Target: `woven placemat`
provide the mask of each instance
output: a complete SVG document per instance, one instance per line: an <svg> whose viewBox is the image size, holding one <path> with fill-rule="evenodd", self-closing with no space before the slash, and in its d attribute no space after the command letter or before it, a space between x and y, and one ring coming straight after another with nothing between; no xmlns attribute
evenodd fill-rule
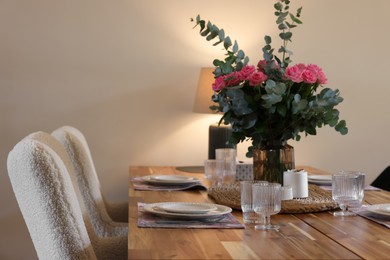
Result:
<svg viewBox="0 0 390 260"><path fill-rule="evenodd" d="M332 199L332 195L330 191L324 190L316 185L309 184L309 197L307 198L297 199L282 201L282 208L280 213L310 213L331 210L338 208L338 205ZM240 182L235 182L230 184L225 184L217 186L212 186L208 191L208 195L215 200L216 203L228 206L234 209L241 210L240 201Z"/></svg>

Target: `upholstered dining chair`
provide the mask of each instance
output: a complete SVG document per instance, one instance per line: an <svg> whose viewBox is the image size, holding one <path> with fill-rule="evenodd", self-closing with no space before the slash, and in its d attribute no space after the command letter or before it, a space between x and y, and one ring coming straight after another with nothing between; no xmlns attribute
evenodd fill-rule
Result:
<svg viewBox="0 0 390 260"><path fill-rule="evenodd" d="M385 190L390 191L390 165L383 170L371 184L372 186Z"/></svg>
<svg viewBox="0 0 390 260"><path fill-rule="evenodd" d="M16 144L9 154L7 160L7 167L10 180L19 206L27 226L39 259L127 259L127 240L120 237L101 238L95 235L88 222L84 222L81 209L68 172L69 166L66 161L62 160L61 156L47 145L33 138L29 135Z"/></svg>
<svg viewBox="0 0 390 260"><path fill-rule="evenodd" d="M105 207L95 201L90 202L91 190L87 189L84 184L86 181L84 177L78 173L78 167L77 169L67 151L60 141L59 141L53 136L44 132L37 132L30 135L30 137L47 145L57 153L66 164L71 180L82 210L84 221L90 222L96 235L103 237L119 236L127 238L128 234L128 224L126 223L113 222L108 215L104 211L98 210L101 207Z"/></svg>
<svg viewBox="0 0 390 260"><path fill-rule="evenodd" d="M91 217L94 227L97 229L104 227L105 230L109 230L113 226L117 227L122 226L127 228L128 216L128 202L114 203L109 203L105 200L101 191L100 183L95 168L90 150L84 135L76 128L69 126L62 126L51 133L65 148L74 166L78 186L86 207Z"/></svg>

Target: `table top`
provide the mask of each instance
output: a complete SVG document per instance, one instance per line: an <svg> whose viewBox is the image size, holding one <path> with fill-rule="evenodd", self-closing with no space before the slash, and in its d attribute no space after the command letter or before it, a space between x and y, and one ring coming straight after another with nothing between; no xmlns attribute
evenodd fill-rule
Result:
<svg viewBox="0 0 390 260"><path fill-rule="evenodd" d="M326 259L384 259L390 257L390 229L360 216L346 217L334 217L330 211L316 213L294 214L279 214L272 216L272 222L281 226L278 231L263 231L250 228L240 229L180 229L158 228L141 228L137 226L138 217L137 208L137 202L151 203L172 201L188 202L215 203L207 196L207 191L201 190L173 191L143 191L135 190L129 180L129 224L128 247L128 259L258 259L263 258L270 259L303 258ZM131 166L130 171L130 177L166 174L180 174L199 178L203 178L203 174L178 171L175 167L141 167ZM390 192L382 191L365 191L364 201L368 204L390 203ZM302 167L312 174L326 174L326 172L312 167ZM233 215L242 223L242 212L234 210Z"/></svg>

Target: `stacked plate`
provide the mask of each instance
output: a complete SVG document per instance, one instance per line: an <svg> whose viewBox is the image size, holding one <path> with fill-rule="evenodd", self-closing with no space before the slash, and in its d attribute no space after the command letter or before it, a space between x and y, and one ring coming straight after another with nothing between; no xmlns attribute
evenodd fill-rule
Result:
<svg viewBox="0 0 390 260"><path fill-rule="evenodd" d="M142 180L150 184L159 185L187 185L196 183L200 181L198 178L188 177L189 176L175 175L149 175L151 176L146 176L142 177Z"/></svg>
<svg viewBox="0 0 390 260"><path fill-rule="evenodd" d="M166 202L162 203L158 203L148 204L144 206L144 210L155 215L163 217L173 218L196 219L200 219L215 218L231 212L232 210L231 208L226 206L217 204L201 203L174 202L173 202Z"/></svg>
<svg viewBox="0 0 390 260"><path fill-rule="evenodd" d="M311 183L319 185L332 185L332 176L330 175L309 175L308 178L308 182Z"/></svg>

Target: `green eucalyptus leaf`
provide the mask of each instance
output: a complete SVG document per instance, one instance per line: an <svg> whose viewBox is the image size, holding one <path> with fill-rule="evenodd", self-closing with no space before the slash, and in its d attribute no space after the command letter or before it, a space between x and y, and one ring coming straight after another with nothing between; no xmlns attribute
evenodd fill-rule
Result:
<svg viewBox="0 0 390 260"><path fill-rule="evenodd" d="M266 94L262 95L263 105L266 108L270 108L275 104L280 103L278 102L282 101L282 96L274 93L268 93L270 94Z"/></svg>
<svg viewBox="0 0 390 260"><path fill-rule="evenodd" d="M207 27L205 30L200 32L200 35L204 37L208 35L210 32L210 31Z"/></svg>
<svg viewBox="0 0 390 260"><path fill-rule="evenodd" d="M291 29L297 27L297 25L291 24L290 23L286 21L285 23L287 26L287 27Z"/></svg>
<svg viewBox="0 0 390 260"><path fill-rule="evenodd" d="M205 21L202 20L197 23L200 25L200 32L204 30L205 26Z"/></svg>
<svg viewBox="0 0 390 260"><path fill-rule="evenodd" d="M227 97L231 100L231 108L236 115L239 116L245 115L250 113L253 111L249 107L244 97L245 95L242 89L233 89L229 88L226 92Z"/></svg>
<svg viewBox="0 0 390 260"><path fill-rule="evenodd" d="M290 12L290 17L292 21L298 24L302 24L302 21L296 17L292 14Z"/></svg>
<svg viewBox="0 0 390 260"><path fill-rule="evenodd" d="M213 39L218 36L218 31L211 31L210 33L206 38L207 41L209 41Z"/></svg>
<svg viewBox="0 0 390 260"><path fill-rule="evenodd" d="M283 30L288 29L288 26L284 23L280 23L278 27L279 30Z"/></svg>
<svg viewBox="0 0 390 260"><path fill-rule="evenodd" d="M237 58L242 59L245 57L245 53L241 50L240 49L237 53Z"/></svg>
<svg viewBox="0 0 390 260"><path fill-rule="evenodd" d="M347 129L345 120L341 120L336 126L335 129L343 135L347 134L348 132L348 127Z"/></svg>
<svg viewBox="0 0 390 260"><path fill-rule="evenodd" d="M274 4L274 8L279 11L281 11L283 7L283 5L279 2L278 2Z"/></svg>
<svg viewBox="0 0 390 260"><path fill-rule="evenodd" d="M219 38L221 42L224 41L225 37L225 33L223 29L221 29L218 33Z"/></svg>
<svg viewBox="0 0 390 260"><path fill-rule="evenodd" d="M242 69L244 66L245 65L241 62L237 62L236 65L236 70L238 71L242 70Z"/></svg>
<svg viewBox="0 0 390 260"><path fill-rule="evenodd" d="M302 9L302 7L301 7L297 9L296 17L300 17Z"/></svg>
<svg viewBox="0 0 390 260"><path fill-rule="evenodd" d="M306 134L315 135L316 135L317 131L316 133L316 128L312 126L307 126L305 129Z"/></svg>
<svg viewBox="0 0 390 260"><path fill-rule="evenodd" d="M306 110L307 104L308 106L308 101L306 99L302 99L298 101L297 102L295 98L294 101L292 103L292 113L295 114L301 113L305 108Z"/></svg>
<svg viewBox="0 0 390 260"><path fill-rule="evenodd" d="M247 65L249 62L249 57L247 56L245 56L244 61L244 65Z"/></svg>
<svg viewBox="0 0 390 260"><path fill-rule="evenodd" d="M283 40L290 40L292 36L292 33L290 32L283 32L279 34L280 38Z"/></svg>
<svg viewBox="0 0 390 260"><path fill-rule="evenodd" d="M276 82L273 80L270 79L266 81L266 85L265 88L267 92L267 93L271 93L274 91L272 91L275 87L276 86Z"/></svg>
<svg viewBox="0 0 390 260"><path fill-rule="evenodd" d="M233 47L233 51L235 54L238 50L238 46L237 41L235 41Z"/></svg>
<svg viewBox="0 0 390 260"><path fill-rule="evenodd" d="M281 12L276 21L277 24L283 23L289 13L290 12Z"/></svg>
<svg viewBox="0 0 390 260"><path fill-rule="evenodd" d="M263 52L265 51L268 51L272 49L271 45L266 45L262 48Z"/></svg>
<svg viewBox="0 0 390 260"><path fill-rule="evenodd" d="M267 45L271 44L272 38L270 36L266 35L264 38L265 42Z"/></svg>
<svg viewBox="0 0 390 260"><path fill-rule="evenodd" d="M231 46L232 46L232 43L230 37L226 37L224 40L224 48L227 49Z"/></svg>
<svg viewBox="0 0 390 260"><path fill-rule="evenodd" d="M214 46L218 45L223 42L220 40L216 42L212 45Z"/></svg>

